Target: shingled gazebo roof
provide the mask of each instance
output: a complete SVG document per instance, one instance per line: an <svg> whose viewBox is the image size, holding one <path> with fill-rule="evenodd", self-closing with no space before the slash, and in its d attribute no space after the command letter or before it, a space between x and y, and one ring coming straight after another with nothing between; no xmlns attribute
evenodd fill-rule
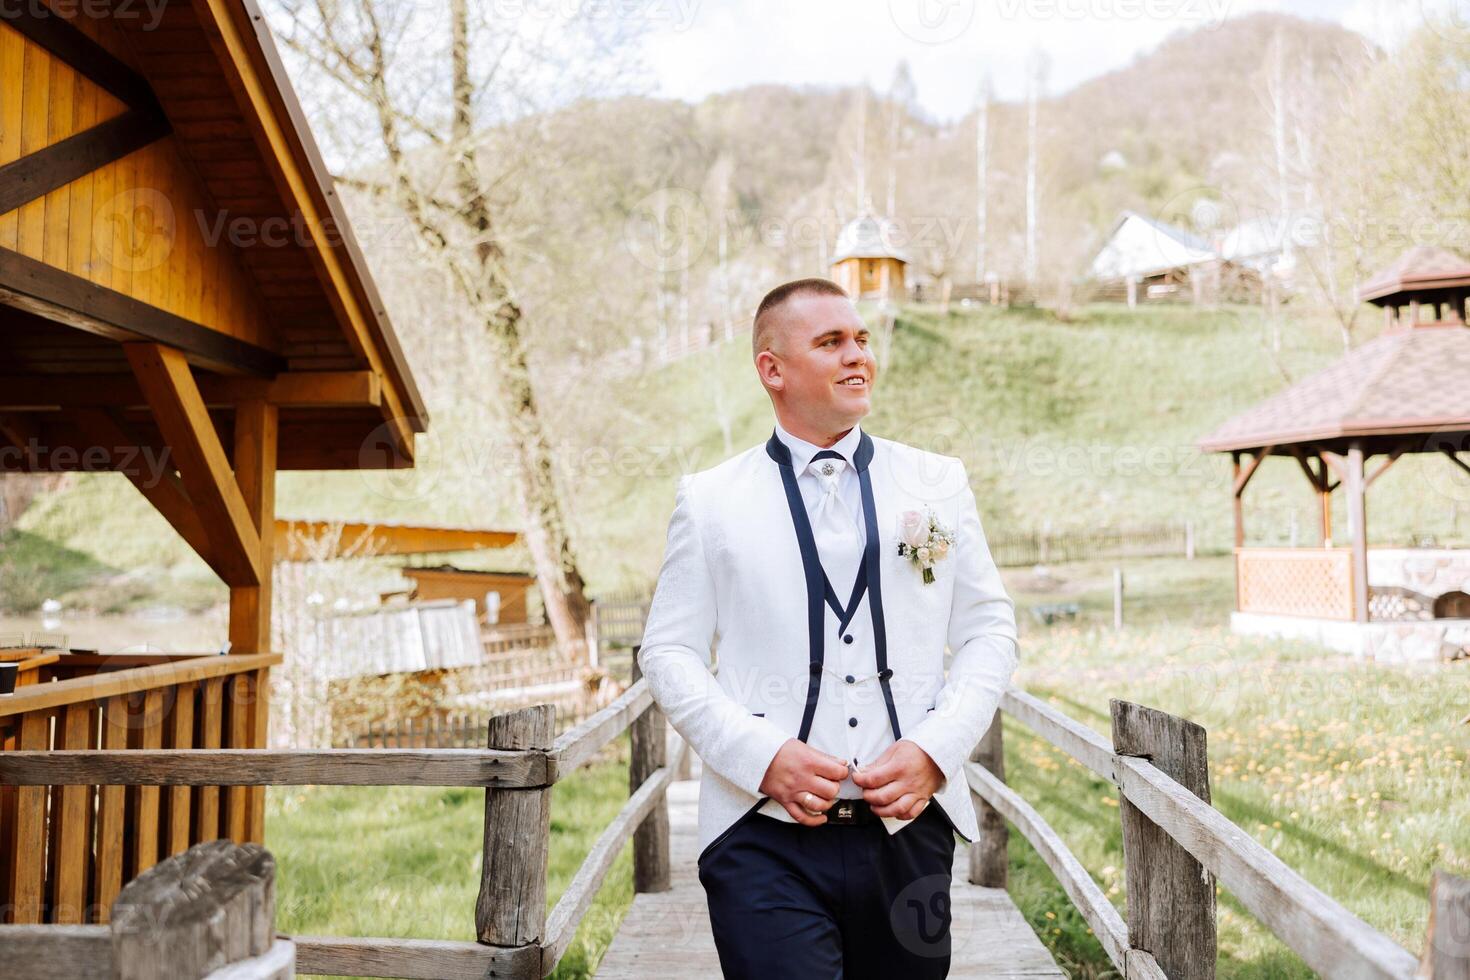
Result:
<svg viewBox="0 0 1470 980"><path fill-rule="evenodd" d="M1282 454L1303 443L1329 444L1336 440L1470 430L1470 329L1460 326L1419 328L1380 336L1323 369L1225 422L1197 444L1205 452L1253 450L1272 445Z"/></svg>
<svg viewBox="0 0 1470 980"><path fill-rule="evenodd" d="M1456 287L1470 287L1470 262L1450 251L1433 246L1418 246L1407 251L1388 267L1380 271L1358 287L1358 298L1365 302L1378 301L1397 294L1409 294Z"/></svg>

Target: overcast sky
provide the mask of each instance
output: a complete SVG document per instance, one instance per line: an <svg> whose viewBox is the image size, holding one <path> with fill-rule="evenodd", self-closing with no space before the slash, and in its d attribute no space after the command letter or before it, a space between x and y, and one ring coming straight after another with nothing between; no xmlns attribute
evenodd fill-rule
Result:
<svg viewBox="0 0 1470 980"><path fill-rule="evenodd" d="M1050 62L1048 93L1063 91L1088 78L1125 65L1175 31L1215 27L1224 19L1263 9L1335 21L1390 45L1420 13L1420 4L1449 0L618 0L645 9L654 27L647 39L647 59L662 95L693 101L712 93L764 82L841 85L868 82L877 90L886 90L900 58L909 60L923 108L941 121L956 118L970 109L983 73L990 72L998 97L1011 100L1023 95L1026 60L1036 47L1045 52Z"/></svg>

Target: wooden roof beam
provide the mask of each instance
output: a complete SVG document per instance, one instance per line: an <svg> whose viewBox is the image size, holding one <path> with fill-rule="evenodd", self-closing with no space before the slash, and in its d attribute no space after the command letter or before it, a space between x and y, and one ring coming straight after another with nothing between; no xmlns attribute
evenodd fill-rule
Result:
<svg viewBox="0 0 1470 980"><path fill-rule="evenodd" d="M1459 458L1455 450L1447 448L1440 450L1449 460L1470 475L1470 465Z"/></svg>
<svg viewBox="0 0 1470 980"><path fill-rule="evenodd" d="M1275 446L1265 446L1256 451L1251 460L1240 473L1234 482L1232 490L1234 496L1240 496L1248 483L1264 459L1274 450Z"/></svg>
<svg viewBox="0 0 1470 980"><path fill-rule="evenodd" d="M260 400L284 408L305 407L329 408L378 407L382 401L382 378L373 371L346 371L338 372L287 372L270 379L231 377L210 377L197 379L198 390L209 407L231 407L244 402ZM94 406L116 408L134 408L148 405L136 378L129 374L79 375L34 375L0 376L0 411L11 409Z"/></svg>
<svg viewBox="0 0 1470 980"><path fill-rule="evenodd" d="M1388 470L1405 451L1405 447L1399 447L1392 450L1388 455L1366 478L1364 488L1366 489L1372 485L1382 474Z"/></svg>
<svg viewBox="0 0 1470 980"><path fill-rule="evenodd" d="M130 343L122 345L173 458L188 495L198 509L212 545L217 569L226 583L232 587L258 585L270 569L262 565L261 541L250 511L183 353L158 344Z"/></svg>

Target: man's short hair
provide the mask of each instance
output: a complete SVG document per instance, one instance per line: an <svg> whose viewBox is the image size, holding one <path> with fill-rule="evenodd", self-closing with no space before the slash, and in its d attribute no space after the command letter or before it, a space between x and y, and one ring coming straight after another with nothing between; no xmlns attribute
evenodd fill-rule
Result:
<svg viewBox="0 0 1470 980"><path fill-rule="evenodd" d="M767 293L760 303L756 312L752 332L753 356L770 346L771 327L775 317L770 315L792 297L805 294L834 296L851 299L845 290L830 279L815 277L795 280L779 285Z"/></svg>

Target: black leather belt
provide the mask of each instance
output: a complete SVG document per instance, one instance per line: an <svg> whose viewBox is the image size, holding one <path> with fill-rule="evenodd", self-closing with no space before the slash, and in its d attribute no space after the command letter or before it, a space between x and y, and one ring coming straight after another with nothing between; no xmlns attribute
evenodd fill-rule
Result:
<svg viewBox="0 0 1470 980"><path fill-rule="evenodd" d="M852 799L840 798L825 812L828 819L822 826L860 826L872 823L881 822L882 818L873 813L869 803L861 798Z"/></svg>

